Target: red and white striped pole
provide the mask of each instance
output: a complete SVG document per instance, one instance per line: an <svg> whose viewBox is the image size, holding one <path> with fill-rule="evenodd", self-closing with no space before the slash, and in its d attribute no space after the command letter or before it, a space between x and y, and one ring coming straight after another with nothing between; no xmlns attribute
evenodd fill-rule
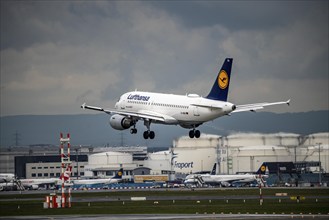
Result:
<svg viewBox="0 0 329 220"><path fill-rule="evenodd" d="M260 179L259 184L259 191L260 195L259 193L260 198L259 196L260 202L261 207L263 203L262 191L262 187L261 184L262 186L261 178L261 174L259 174L259 181Z"/></svg>
<svg viewBox="0 0 329 220"><path fill-rule="evenodd" d="M62 191L61 203L62 203L61 207L64 208L65 208L66 201L65 192L65 181L68 180L69 182L70 178L71 167L70 154L70 135L68 132L67 137L68 138L64 138L62 133L60 133L60 139L61 157L61 167L62 172L61 177L62 187L61 191ZM64 149L64 145L67 144L67 155L65 155ZM64 172L68 171L69 172L68 175ZM69 197L71 196L69 190Z"/></svg>
<svg viewBox="0 0 329 220"><path fill-rule="evenodd" d="M61 201L62 205L61 203L62 208L65 208L65 199L64 201L65 195L65 182L64 178L65 166L64 160L65 160L64 148L63 135L64 134L60 133L61 152L61 178L62 176L61 181L62 179L61 190L62 194L61 197Z"/></svg>
<svg viewBox="0 0 329 220"><path fill-rule="evenodd" d="M71 187L69 187L68 190L68 207L71 208Z"/></svg>
<svg viewBox="0 0 329 220"><path fill-rule="evenodd" d="M68 163L67 165L71 173L72 168L71 170L70 155L70 135L68 132L67 137L68 141L67 144L68 148L68 152L67 159ZM71 189L69 186L68 191L68 206L70 209L71 205ZM71 174L69 174L68 180L70 180L70 178Z"/></svg>

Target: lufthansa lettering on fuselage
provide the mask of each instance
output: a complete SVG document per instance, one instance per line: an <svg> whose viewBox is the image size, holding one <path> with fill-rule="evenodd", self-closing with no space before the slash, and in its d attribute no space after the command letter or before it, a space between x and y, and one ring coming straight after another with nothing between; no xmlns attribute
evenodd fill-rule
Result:
<svg viewBox="0 0 329 220"><path fill-rule="evenodd" d="M175 163L175 167L180 169L187 168L193 168L193 162L185 163L178 163L176 160Z"/></svg>
<svg viewBox="0 0 329 220"><path fill-rule="evenodd" d="M127 99L132 100L147 101L150 99L150 96L144 96L136 94L130 94L127 98Z"/></svg>

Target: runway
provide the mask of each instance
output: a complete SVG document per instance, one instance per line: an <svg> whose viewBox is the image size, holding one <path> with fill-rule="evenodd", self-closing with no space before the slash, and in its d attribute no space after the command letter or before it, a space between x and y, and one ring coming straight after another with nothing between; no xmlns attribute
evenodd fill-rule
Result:
<svg viewBox="0 0 329 220"><path fill-rule="evenodd" d="M0 219L6 219L19 220L24 219L47 220L73 220L77 219L82 220L142 220L140 219L147 220L160 220L158 219L167 220L173 220L177 219L181 220L196 219L224 219L231 220L238 219L265 219L269 220L286 219L328 219L329 215L304 215L292 214L294 215L286 214L215 214L212 213L208 214L158 214L154 215L150 214L141 214L127 215L123 214L117 215L74 215L52 216L33 216L11 217L0 217Z"/></svg>

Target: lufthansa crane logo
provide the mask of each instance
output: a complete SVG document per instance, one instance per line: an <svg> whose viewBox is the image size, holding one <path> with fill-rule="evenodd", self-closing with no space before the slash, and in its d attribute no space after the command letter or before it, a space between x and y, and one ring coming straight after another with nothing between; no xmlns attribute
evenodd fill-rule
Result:
<svg viewBox="0 0 329 220"><path fill-rule="evenodd" d="M122 172L120 170L118 173L118 176L122 176Z"/></svg>
<svg viewBox="0 0 329 220"><path fill-rule="evenodd" d="M228 75L227 75L226 71L222 70L221 71L218 76L218 84L221 89L226 89L228 85L229 79Z"/></svg>
<svg viewBox="0 0 329 220"><path fill-rule="evenodd" d="M265 172L266 168L265 166L261 166L261 171L264 172Z"/></svg>

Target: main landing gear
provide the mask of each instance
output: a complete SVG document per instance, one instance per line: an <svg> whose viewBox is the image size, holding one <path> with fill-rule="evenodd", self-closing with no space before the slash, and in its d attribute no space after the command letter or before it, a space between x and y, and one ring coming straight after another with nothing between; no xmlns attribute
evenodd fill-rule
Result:
<svg viewBox="0 0 329 220"><path fill-rule="evenodd" d="M149 139L147 138L153 139L155 138L155 134L153 130L152 132L150 129L151 120L144 120L144 124L147 128L147 132L146 130L143 134L144 139Z"/></svg>
<svg viewBox="0 0 329 220"><path fill-rule="evenodd" d="M195 138L193 137L198 138L199 138L201 134L199 130L196 130L194 129L189 131L189 137L191 138Z"/></svg>
<svg viewBox="0 0 329 220"><path fill-rule="evenodd" d="M150 126L151 122L150 120L144 120L144 124L147 128L147 132L146 130L143 134L144 139L154 139L155 137L155 132L150 130ZM130 133L132 134L136 134L137 133L136 124L135 122L133 125L133 128L130 129Z"/></svg>
<svg viewBox="0 0 329 220"><path fill-rule="evenodd" d="M154 131L152 131L148 130L144 132L143 135L144 139L149 139L147 138L154 139L155 135Z"/></svg>

